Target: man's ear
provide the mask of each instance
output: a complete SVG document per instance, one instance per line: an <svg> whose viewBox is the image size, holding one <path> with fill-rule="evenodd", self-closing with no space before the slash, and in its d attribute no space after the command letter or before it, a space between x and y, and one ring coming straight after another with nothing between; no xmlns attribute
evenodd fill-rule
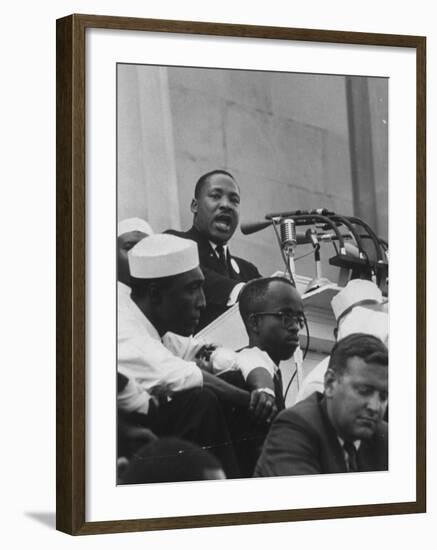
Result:
<svg viewBox="0 0 437 550"><path fill-rule="evenodd" d="M198 209L198 202L196 198L193 198L191 202L190 209L193 214L196 214Z"/></svg>
<svg viewBox="0 0 437 550"><path fill-rule="evenodd" d="M250 314L247 321L248 327L251 332L257 334L259 334L259 318L260 317L255 314Z"/></svg>
<svg viewBox="0 0 437 550"><path fill-rule="evenodd" d="M338 375L331 369L327 369L327 370L324 377L324 392L326 397L328 398L332 397L333 394L338 381Z"/></svg>

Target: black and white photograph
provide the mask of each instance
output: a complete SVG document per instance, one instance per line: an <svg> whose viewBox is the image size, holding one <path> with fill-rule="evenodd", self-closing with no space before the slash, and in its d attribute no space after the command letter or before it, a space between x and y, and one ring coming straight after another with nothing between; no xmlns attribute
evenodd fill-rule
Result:
<svg viewBox="0 0 437 550"><path fill-rule="evenodd" d="M2 393L2 539L4 549L82 550L113 549L265 550L275 546L312 550L434 549L437 515L437 438L434 433L437 350L437 249L433 238L437 233L437 164L435 156L437 129L437 27L431 1L350 3L345 0L298 2L239 2L82 0L35 3L19 0L3 6L1 96L3 277L2 282L2 363L9 382Z"/></svg>
<svg viewBox="0 0 437 550"><path fill-rule="evenodd" d="M331 474L350 476L389 470L389 203L388 194L389 78L367 74L347 75L116 63L116 156L117 230L116 240L117 286L117 447L116 484L120 485Z"/></svg>

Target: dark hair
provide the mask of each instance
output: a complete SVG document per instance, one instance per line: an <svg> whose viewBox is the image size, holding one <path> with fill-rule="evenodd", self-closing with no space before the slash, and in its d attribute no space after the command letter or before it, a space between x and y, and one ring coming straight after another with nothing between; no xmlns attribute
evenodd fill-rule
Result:
<svg viewBox="0 0 437 550"><path fill-rule="evenodd" d="M347 359L354 357L358 357L362 359L367 363L375 363L384 366L388 366L388 350L384 343L378 338L372 335L361 333L354 333L338 341L332 348L328 368L340 375L343 374L347 367Z"/></svg>
<svg viewBox="0 0 437 550"><path fill-rule="evenodd" d="M235 178L227 171L219 169L217 169L206 173L199 178L195 186L194 195L195 198L198 199L202 190L203 186L208 182L209 178L217 174L225 175L228 176L235 181Z"/></svg>
<svg viewBox="0 0 437 550"><path fill-rule="evenodd" d="M239 311L246 328L249 316L254 313L261 311L264 307L264 302L270 285L275 282L279 282L290 285L294 290L295 288L291 281L284 277L277 276L273 277L258 278L250 281L244 286L239 297Z"/></svg>
<svg viewBox="0 0 437 550"><path fill-rule="evenodd" d="M207 476L204 470L211 469L221 469L221 466L216 458L207 451L192 443L173 437L159 439L144 446L136 452L121 480L121 484L148 483L205 480Z"/></svg>

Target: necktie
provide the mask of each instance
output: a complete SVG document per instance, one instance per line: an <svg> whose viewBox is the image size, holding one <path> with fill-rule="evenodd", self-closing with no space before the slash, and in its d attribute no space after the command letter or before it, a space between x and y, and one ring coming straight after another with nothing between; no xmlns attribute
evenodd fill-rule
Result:
<svg viewBox="0 0 437 550"><path fill-rule="evenodd" d="M218 256L219 260L222 265L226 275L229 275L229 273L226 256L225 250L223 246L224 245L218 244L215 250Z"/></svg>
<svg viewBox="0 0 437 550"><path fill-rule="evenodd" d="M285 408L285 402L283 394L282 374L279 369L277 369L273 377L275 395L276 397L276 403L279 410L281 410Z"/></svg>
<svg viewBox="0 0 437 550"><path fill-rule="evenodd" d="M357 451L353 443L349 441L345 441L343 445L344 449L347 454L348 458L348 471L353 472L358 472Z"/></svg>

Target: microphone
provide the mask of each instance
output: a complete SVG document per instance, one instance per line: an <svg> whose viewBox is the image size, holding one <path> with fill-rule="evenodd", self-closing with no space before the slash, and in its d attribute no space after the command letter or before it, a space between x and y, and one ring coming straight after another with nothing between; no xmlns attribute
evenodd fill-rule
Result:
<svg viewBox="0 0 437 550"><path fill-rule="evenodd" d="M312 244L314 248L320 247L318 236L317 232L315 228L309 228L305 233L305 238Z"/></svg>
<svg viewBox="0 0 437 550"><path fill-rule="evenodd" d="M310 213L306 210L295 210L297 211L280 212L276 213L272 213L266 214L265 218L267 219L280 218L285 218L295 216L300 216L307 215Z"/></svg>
<svg viewBox="0 0 437 550"><path fill-rule="evenodd" d="M252 234L265 228L272 224L272 223L271 219L267 221L257 222L241 224L240 227L241 232L246 235Z"/></svg>
<svg viewBox="0 0 437 550"><path fill-rule="evenodd" d="M280 226L280 233L282 248L288 252L294 250L297 244L296 233L296 226L294 220L290 219L291 218L281 219Z"/></svg>
<svg viewBox="0 0 437 550"><path fill-rule="evenodd" d="M310 240L314 250L315 272L315 276L306 287L305 293L310 292L322 287L332 284L328 278L324 277L323 278L320 251L319 235L314 227L307 229L305 237ZM324 234L320 234L320 237L324 236Z"/></svg>

